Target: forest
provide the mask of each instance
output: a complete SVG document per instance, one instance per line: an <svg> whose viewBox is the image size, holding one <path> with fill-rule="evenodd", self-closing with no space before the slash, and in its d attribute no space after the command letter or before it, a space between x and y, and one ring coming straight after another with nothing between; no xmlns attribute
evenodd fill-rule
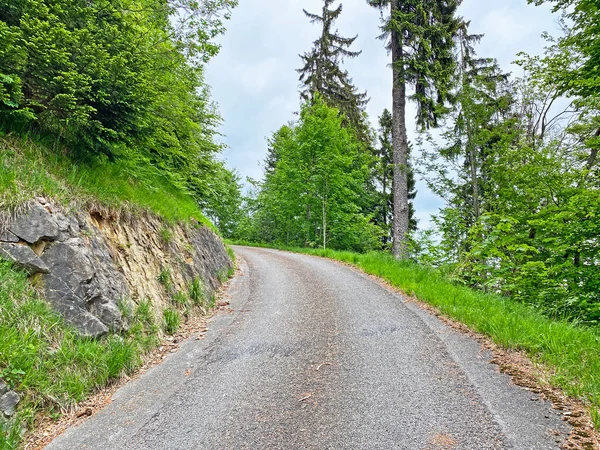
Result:
<svg viewBox="0 0 600 450"><path fill-rule="evenodd" d="M367 1L382 12L381 42L388 49L393 80L392 111L384 110L377 119L367 117L368 94L355 85L343 63L361 54L353 37L341 36L334 23L343 13L342 3L324 0L321 11L303 11L315 28L316 41L298 60L299 98L297 118L270 135L263 179L244 182L219 159L218 126L222 120L203 75L206 64L219 52L218 37L223 31L237 0L192 1L124 0L2 0L0 4L0 125L3 136L27 136L52 144L47 147L76 167L122 167L133 182L148 186L157 178L195 204L228 239L268 244L359 251L381 251L443 270L455 282L533 305L550 316L593 325L600 321L599 221L600 75L600 9L594 0L549 0L564 34L548 36L544 55L519 54L518 61L525 75L518 77L503 72L493 55L478 55L477 46L483 36L470 33L468 19L458 16L459 0ZM420 229L414 215L415 176L426 180L431 190L445 200L445 205L434 218L434 229ZM407 106L415 104L418 139L410 143L407 136Z"/></svg>
<svg viewBox="0 0 600 450"><path fill-rule="evenodd" d="M300 103L298 119L279 128L269 139L263 181L249 180L251 186L230 226L224 229L225 236L244 241L300 247L392 252L396 257L443 270L454 282L530 304L552 317L594 325L600 320L600 244L598 154L600 135L598 59L600 55L599 8L593 0L551 2L564 35L547 35L544 55L519 54L517 62L525 75L518 77L503 72L493 55L478 55L477 48L482 36L469 32L469 21L456 13L460 1L368 1L382 12L381 38L389 53L394 79L392 111L383 110L374 129L365 111L368 95L355 85L343 62L360 54L354 46L356 38L340 36L334 24L343 12L343 5L330 0L324 0L322 11L304 13L316 27L314 45L299 60ZM414 217L415 175L425 179L430 189L445 200L445 205L435 216L433 229L419 229ZM407 104L416 104L417 140L407 141Z"/></svg>

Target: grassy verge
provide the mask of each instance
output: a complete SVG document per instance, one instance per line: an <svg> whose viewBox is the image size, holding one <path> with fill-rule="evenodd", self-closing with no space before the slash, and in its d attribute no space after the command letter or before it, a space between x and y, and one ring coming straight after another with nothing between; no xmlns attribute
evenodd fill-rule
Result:
<svg viewBox="0 0 600 450"><path fill-rule="evenodd" d="M37 419L46 418L59 419L66 410L87 398L98 389L109 385L123 376L132 373L144 363L144 356L152 353L161 343L161 336L179 333L191 317L209 314L216 305L216 295L209 296L201 279L197 277L182 291L176 291L170 281L170 271L166 268L159 278L165 289L166 296L169 302L161 317L157 317L155 308L149 300L141 300L135 306L132 302L122 301L119 308L129 327L127 331L119 334L111 334L98 339L82 338L58 316L42 298L33 285L27 273L19 270L10 263L0 259L0 377L22 396L13 420L7 421L0 417L0 450L14 450L20 448L23 427L33 430ZM234 273L226 270L217 274L223 283Z"/></svg>
<svg viewBox="0 0 600 450"><path fill-rule="evenodd" d="M600 332L596 329L579 327L568 323L549 319L533 308L496 295L487 294L452 283L439 271L417 265L408 261L398 261L388 254L378 253L359 254L350 252L280 247L285 250L326 257L355 265L367 273L380 277L404 292L437 308L445 315L466 325L471 329L489 337L497 344L505 348L525 351L533 361L544 364L553 373L551 383L571 396L582 399L589 403L596 428L600 430Z"/></svg>
<svg viewBox="0 0 600 450"><path fill-rule="evenodd" d="M193 198L174 186L143 160L133 161L124 159L119 161L89 164L74 164L72 160L58 149L52 149L47 145L32 138L33 137L0 136L0 211L8 211L37 196L49 196L65 206L74 203L93 203L118 210L129 207L151 211L171 222L186 221L193 218L206 225L210 224L202 214L197 204Z"/></svg>
<svg viewBox="0 0 600 450"><path fill-rule="evenodd" d="M38 413L42 412L52 417L59 417L64 409L84 399L98 387L107 385L110 381L132 372L142 364L142 355L158 345L160 326L156 324L149 302L142 302L133 310L126 312L130 323L129 331L121 335L109 335L101 339L81 338L43 301L32 286L27 274L15 269L11 264L0 260L0 373L0 377L21 395L17 416L10 422L0 420L0 450L11 450L19 447L21 425L32 427Z"/></svg>

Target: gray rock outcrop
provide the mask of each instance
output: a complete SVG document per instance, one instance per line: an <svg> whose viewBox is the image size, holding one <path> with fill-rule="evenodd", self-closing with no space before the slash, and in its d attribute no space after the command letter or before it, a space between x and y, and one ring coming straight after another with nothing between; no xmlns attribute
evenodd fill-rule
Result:
<svg viewBox="0 0 600 450"><path fill-rule="evenodd" d="M35 243L42 239L51 240L57 239L59 235L59 229L56 220L48 210L41 204L36 202L31 205L29 210L24 214L18 215L10 226L8 231L19 238L31 244Z"/></svg>
<svg viewBox="0 0 600 450"><path fill-rule="evenodd" d="M46 265L28 245L21 245L17 243L10 243L0 242L0 255L18 264L28 271L31 274L41 273L48 274L50 271Z"/></svg>
<svg viewBox="0 0 600 450"><path fill-rule="evenodd" d="M0 412L6 417L12 417L15 413L15 409L18 404L20 400L20 396L16 392L12 391L9 391L0 396Z"/></svg>
<svg viewBox="0 0 600 450"><path fill-rule="evenodd" d="M42 200L34 203L23 213L17 216L0 237L0 255L16 263L33 274L41 272L46 300L83 336L97 337L105 334L110 330L120 330L125 327L117 303L128 295L127 283L122 273L120 273L103 238L85 224L81 225L76 217L68 217L59 209ZM2 242L2 238L9 238L9 242ZM13 235L20 242L14 243Z"/></svg>
<svg viewBox="0 0 600 450"><path fill-rule="evenodd" d="M15 217L4 230L0 230L0 257L14 262L41 279L45 298L82 336L99 337L112 330L119 331L127 328L127 321L120 312L119 302L125 303L149 300L153 306L155 317L161 321L163 310L169 306L169 297L176 291L186 294L192 281L199 278L208 299L220 286L219 275L233 266L224 246L216 234L208 228L199 224L181 224L172 226L172 238L166 243L160 232L166 225L156 216L149 215L121 221L112 218L106 219L99 213L92 214L79 212L67 213L57 206L43 199L37 199L23 212ZM169 290L159 280L166 267L171 278Z"/></svg>

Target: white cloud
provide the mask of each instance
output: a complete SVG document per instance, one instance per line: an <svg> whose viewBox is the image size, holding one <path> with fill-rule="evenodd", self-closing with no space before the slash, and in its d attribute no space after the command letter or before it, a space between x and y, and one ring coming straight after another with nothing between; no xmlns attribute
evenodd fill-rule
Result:
<svg viewBox="0 0 600 450"><path fill-rule="evenodd" d="M255 64L251 64L247 62L239 63L233 67L233 76L229 78L238 83L247 95L260 96L266 88L272 84L277 73L284 69L274 57L260 61Z"/></svg>

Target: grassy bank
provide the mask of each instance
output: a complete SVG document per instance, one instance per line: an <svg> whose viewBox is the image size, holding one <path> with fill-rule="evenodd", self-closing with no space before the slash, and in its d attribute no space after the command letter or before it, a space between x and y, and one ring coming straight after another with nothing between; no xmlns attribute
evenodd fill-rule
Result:
<svg viewBox="0 0 600 450"><path fill-rule="evenodd" d="M58 418L66 409L85 399L93 392L141 366L144 355L160 344L160 335L175 333L192 309L206 310L209 306L203 292L198 291L192 299L192 292L177 293L162 318L156 319L150 301L141 301L134 307L123 302L121 313L129 325L128 332L110 334L100 339L82 338L58 316L40 296L27 274L0 259L0 377L21 396L16 415L10 422L0 417L0 450L12 450L20 447L22 426L31 429L39 415ZM144 159L129 157L112 161L76 162L53 143L34 136L5 135L0 133L0 227L7 215L35 197L48 197L66 208L77 207L136 214L146 211L163 218L165 223L186 222L192 219L214 228L203 215L196 201L182 189L177 187Z"/></svg>
<svg viewBox="0 0 600 450"><path fill-rule="evenodd" d="M339 251L293 248L281 248L292 251L326 257L355 265L367 273L380 277L409 295L417 298L439 309L441 313L466 325L471 329L489 337L497 344L505 348L525 351L533 361L544 364L553 373L551 383L569 395L588 401L596 428L600 428L600 330L581 327L565 322L551 320L532 308L503 297L483 293L452 283L439 271L417 265L408 261L398 261L388 254L378 253L359 254Z"/></svg>
<svg viewBox="0 0 600 450"><path fill-rule="evenodd" d="M148 210L171 222L180 221L187 221L192 218L208 225L196 202L192 197L176 187L143 159L124 158L113 162L75 163L59 149L53 148L51 143L28 136L24 137L10 136L0 136L0 211L6 212L37 196L48 196L65 206L71 204L93 204L117 210L128 208L133 211L138 210Z"/></svg>
<svg viewBox="0 0 600 450"><path fill-rule="evenodd" d="M200 281L196 278L187 292L171 292L169 305L161 319L156 319L150 300L141 301L135 306L130 302L122 302L121 311L129 327L127 331L95 339L81 337L58 316L40 296L26 273L17 269L10 263L0 260L0 377L22 396L13 422L6 422L0 416L0 450L13 450L19 448L22 427L33 429L38 415L57 419L68 408L87 398L93 392L134 371L143 364L143 357L159 345L161 335L176 333L186 318L192 315L192 310L205 314L215 305L215 299L207 297ZM232 273L224 273L219 276L224 282Z"/></svg>
<svg viewBox="0 0 600 450"><path fill-rule="evenodd" d="M158 327L153 321L148 308L140 307L132 314L130 331L122 336L112 335L96 340L79 337L40 297L32 286L26 273L17 270L9 263L0 260L0 362L0 377L22 396L13 426L0 423L0 449L5 450L18 448L21 424L32 425L37 413L42 411L50 415L59 415L62 409L82 400L97 387L105 385L110 381L132 371L142 363L141 355L158 343Z"/></svg>

